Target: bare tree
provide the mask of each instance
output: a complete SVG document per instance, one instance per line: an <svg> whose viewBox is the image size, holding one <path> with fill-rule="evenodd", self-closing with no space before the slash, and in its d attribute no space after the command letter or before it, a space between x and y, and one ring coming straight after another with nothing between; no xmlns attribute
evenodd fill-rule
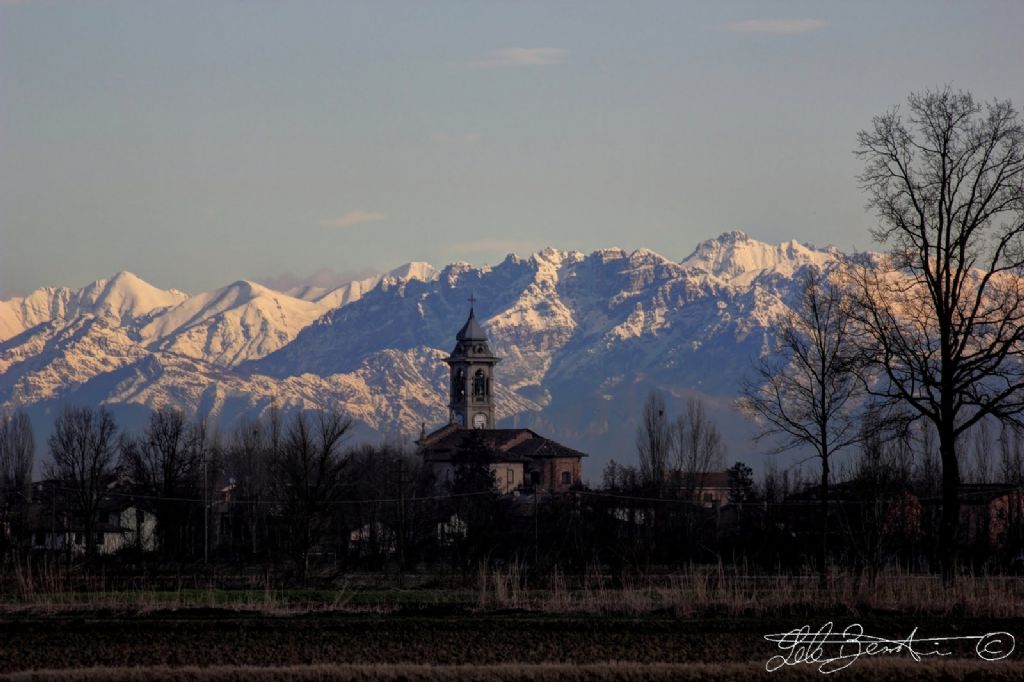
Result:
<svg viewBox="0 0 1024 682"><path fill-rule="evenodd" d="M663 485L669 468L673 439L672 425L667 414L664 396L658 390L652 390L646 398L636 436L636 441L642 479L646 484Z"/></svg>
<svg viewBox="0 0 1024 682"><path fill-rule="evenodd" d="M691 500L699 499L706 476L712 469L721 467L724 459L724 448L720 434L715 425L706 415L703 402L692 398L687 402L686 411L677 417L673 431L674 468L679 473L683 492Z"/></svg>
<svg viewBox="0 0 1024 682"><path fill-rule="evenodd" d="M973 461L968 474L975 483L991 483L993 471L992 456L993 445L989 420L982 420L975 425L973 432L973 446L971 454Z"/></svg>
<svg viewBox="0 0 1024 682"><path fill-rule="evenodd" d="M201 469L206 452L206 429L202 422L190 423L181 411L173 408L164 408L151 413L149 422L140 438L122 438L122 462L128 469L133 479L149 497L157 517L156 531L162 553L167 557L181 557L189 547L189 531L196 504L192 501L201 491Z"/></svg>
<svg viewBox="0 0 1024 682"><path fill-rule="evenodd" d="M905 450L908 440L888 437L885 423L879 421L877 411L868 411L861 423L862 434L858 455L847 469L844 486L846 494L838 503L840 524L844 529L847 543L858 563L858 577L864 569L873 587L878 573L902 545L906 547L919 533L920 504L917 498L909 494L910 466Z"/></svg>
<svg viewBox="0 0 1024 682"><path fill-rule="evenodd" d="M18 411L12 414L2 411L0 415L0 487L5 496L17 496L23 500L27 499L31 489L34 454L34 438L30 419L24 412Z"/></svg>
<svg viewBox="0 0 1024 682"><path fill-rule="evenodd" d="M13 537L18 537L25 528L26 514L30 499L34 458L34 439L30 419L26 413L19 411L12 414L5 411L0 411L0 512L4 516L0 520L7 525Z"/></svg>
<svg viewBox="0 0 1024 682"><path fill-rule="evenodd" d="M108 486L112 479L116 448L117 427L111 413L102 407L98 409L66 407L56 420L53 434L49 437L50 460L47 465L47 476L58 481L63 488L72 510L78 518L84 531L86 554L90 557L95 553L96 537L95 531L99 508L106 495Z"/></svg>
<svg viewBox="0 0 1024 682"><path fill-rule="evenodd" d="M1003 423L999 438L1000 464L1000 482L1017 486L1024 485L1024 449L1020 429L1013 424Z"/></svg>
<svg viewBox="0 0 1024 682"><path fill-rule="evenodd" d="M841 291L814 267L806 272L798 303L782 322L778 336L781 354L777 357L764 357L756 364L753 377L742 384L739 405L744 412L763 421L763 428L758 438L772 437L776 439L775 453L802 447L812 447L820 464L821 537L818 556L819 572L822 583L826 581L830 464L835 453L859 441L861 437L857 409L863 394L856 370L857 349L854 343L851 319L842 302Z"/></svg>
<svg viewBox="0 0 1024 682"><path fill-rule="evenodd" d="M248 537L248 551L255 556L261 550L261 540L265 537L267 524L266 503L270 499L271 477L271 468L280 451L282 438L280 416L276 408L272 408L266 417L239 425L226 450L225 464L226 472L234 484L233 499L238 503L235 508L242 518Z"/></svg>
<svg viewBox="0 0 1024 682"><path fill-rule="evenodd" d="M352 425L352 419L337 413L320 410L312 417L304 413L297 413L292 417L283 437L280 450L272 468L276 493L287 528L289 541L299 565L303 579L308 575L310 552L322 541L330 527L335 505L343 496L343 471L345 460L340 449L341 442Z"/></svg>
<svg viewBox="0 0 1024 682"><path fill-rule="evenodd" d="M913 474L913 478L916 487L924 496L934 496L939 494L941 489L940 474L941 467L938 460L936 437L933 425L929 422L920 422L907 430L915 440L917 454Z"/></svg>
<svg viewBox="0 0 1024 682"><path fill-rule="evenodd" d="M906 113L896 108L874 118L870 129L859 132L857 154L865 166L860 179L880 223L872 232L875 240L889 248L888 257L855 270L856 317L872 343L871 356L882 379L871 390L907 404L919 416L936 425L942 469L942 512L940 540L945 580L954 581L959 520L960 459L957 438L986 416L1017 420L1024 406L1024 165L1024 130L1010 101L994 101L982 106L969 94L948 88L909 95Z"/></svg>

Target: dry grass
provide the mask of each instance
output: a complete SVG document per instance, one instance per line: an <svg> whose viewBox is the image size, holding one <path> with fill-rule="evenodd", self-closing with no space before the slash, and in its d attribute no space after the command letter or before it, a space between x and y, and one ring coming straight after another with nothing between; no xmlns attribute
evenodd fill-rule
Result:
<svg viewBox="0 0 1024 682"><path fill-rule="evenodd" d="M825 588L819 587L817 575L752 576L723 568L695 568L681 573L653 576L627 576L616 581L593 570L581 576L567 576L556 568L538 584L531 584L528 570L518 563L502 569L479 568L475 591L443 588L370 590L344 582L322 590L300 590L277 587L265 576L255 576L250 584L234 589L219 588L216 576L179 579L175 589L154 586L141 579L132 584L109 585L103 576L85 576L45 565L27 569L15 566L6 591L0 591L0 613L57 613L97 610L137 613L204 608L283 615L322 612L387 613L406 608L428 608L442 604L471 610L515 609L564 614L582 613L639 615L663 611L682 616L714 614L753 616L788 614L888 612L906 614L976 616L1006 618L1024 617L1024 579L1002 576L962 576L953 588L946 588L938 576L887 571L871 581L843 572L832 573Z"/></svg>
<svg viewBox="0 0 1024 682"><path fill-rule="evenodd" d="M624 578L619 586L611 586L607 578L591 574L583 577L580 586L570 589L564 576L555 571L547 582L546 589L529 589L521 570L514 566L506 570L480 574L478 603L481 607L520 608L557 613L620 613L632 615L663 611L685 616L714 613L738 616L755 616L797 613L841 612L853 615L879 611L906 614L956 615L1009 618L1024 616L1024 579L1003 576L963 576L952 589L944 585L938 576L910 574L890 571L870 581L845 573L832 573L825 588L821 588L816 575L790 576L745 576L723 570L698 570L658 577L642 576Z"/></svg>
<svg viewBox="0 0 1024 682"><path fill-rule="evenodd" d="M408 682L502 682L516 680L530 680L536 682L572 682L595 681L638 682L649 680L681 681L738 682L742 680L822 680L821 674L811 666L767 674L759 662L718 664L645 664L612 662L583 665L561 664L514 664L439 666L406 664L387 665L318 665L265 668L245 666L101 668L33 671L8 675L0 679L22 682L95 682L101 680L116 682L161 682L173 680L193 680L197 682L297 682L402 680ZM978 661L950 661L919 663L902 660L876 660L858 663L842 672L845 681L883 682L887 680L974 680L1013 681L1024 680L1024 667L1010 663L986 663Z"/></svg>

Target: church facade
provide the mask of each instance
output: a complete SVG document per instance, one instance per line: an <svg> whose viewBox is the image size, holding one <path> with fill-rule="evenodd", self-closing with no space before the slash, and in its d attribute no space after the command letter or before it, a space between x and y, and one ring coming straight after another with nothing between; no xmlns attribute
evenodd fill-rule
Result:
<svg viewBox="0 0 1024 682"><path fill-rule="evenodd" d="M468 319L456 335L456 345L445 362L449 367L449 423L420 438L416 443L425 462L431 465L439 483L451 480L461 455L472 449L485 455L500 492L511 493L517 490L546 493L565 492L581 481L581 461L585 454L541 436L529 429L496 429L494 370L500 359L491 350L488 339L471 306Z"/></svg>

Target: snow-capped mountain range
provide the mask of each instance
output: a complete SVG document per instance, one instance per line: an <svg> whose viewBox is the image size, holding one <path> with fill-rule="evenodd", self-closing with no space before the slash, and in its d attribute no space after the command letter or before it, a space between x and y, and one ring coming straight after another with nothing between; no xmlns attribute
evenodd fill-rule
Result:
<svg viewBox="0 0 1024 682"><path fill-rule="evenodd" d="M678 263L649 250L604 249L590 253L546 249L526 258L510 255L497 265L480 268L458 262L439 270L419 262L332 290L303 289L280 292L245 280L196 296L158 289L126 271L79 289L49 288L0 303L0 406L28 408L38 432L45 433L61 403L108 405L126 427L137 428L151 409L170 404L210 420L224 431L276 404L285 411L323 406L341 408L359 421L362 436L396 434L411 438L447 419L447 369L443 362L468 312L470 294L476 298L476 312L502 361L497 367L498 417L504 424L526 426L592 455L585 475L595 479L606 460L632 461L636 420L648 389L658 386L677 404L690 395L703 395L728 440L731 458L750 458L752 429L732 406L739 382L754 358L769 350L773 325L796 297L801 270L810 265L827 268L841 256L838 250L790 242L771 246L734 231L700 244L691 255Z"/></svg>

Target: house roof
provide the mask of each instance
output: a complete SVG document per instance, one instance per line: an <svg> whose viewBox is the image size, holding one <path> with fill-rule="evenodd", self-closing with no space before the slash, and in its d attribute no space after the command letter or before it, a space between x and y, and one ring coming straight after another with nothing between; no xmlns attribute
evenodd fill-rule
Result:
<svg viewBox="0 0 1024 682"><path fill-rule="evenodd" d="M65 532L72 531L80 531L84 529L83 523L70 510L58 508L55 512L49 503L32 503L27 507L26 522L26 527L30 532L47 531ZM98 511L95 521L94 531L98 533L120 533L130 529L121 525L121 513L137 507L133 505L116 507L109 505L102 505ZM116 515L117 520L111 520L112 515Z"/></svg>
<svg viewBox="0 0 1024 682"><path fill-rule="evenodd" d="M522 441L512 447L511 451L529 458L553 458L576 457L586 457L586 454L546 438L536 435L529 431L534 437Z"/></svg>
<svg viewBox="0 0 1024 682"><path fill-rule="evenodd" d="M1022 487L1009 483L961 483L959 493L960 501L966 504L977 503L986 503L1014 492L1022 492Z"/></svg>
<svg viewBox="0 0 1024 682"><path fill-rule="evenodd" d="M702 474L692 473L684 473L682 479L684 484L705 489L713 489L717 488L726 489L730 488L730 480L728 472L723 471L719 472L706 472Z"/></svg>

